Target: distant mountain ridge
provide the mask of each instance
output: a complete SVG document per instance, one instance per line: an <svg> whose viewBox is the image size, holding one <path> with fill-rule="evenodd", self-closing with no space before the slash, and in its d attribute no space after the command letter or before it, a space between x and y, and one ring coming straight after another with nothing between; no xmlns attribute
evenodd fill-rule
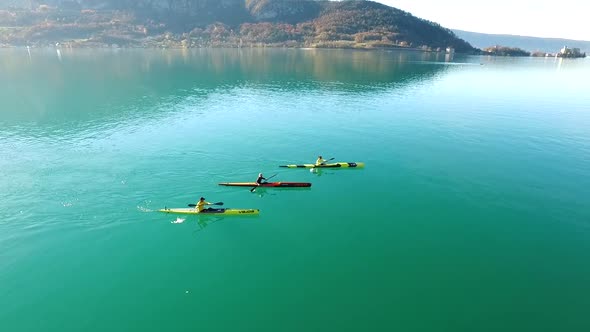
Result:
<svg viewBox="0 0 590 332"><path fill-rule="evenodd" d="M448 46L458 52L472 53L477 51L470 44L459 38L452 31L432 22L418 18L407 12L372 1L353 0L343 1L313 0L19 0L0 0L0 45L30 45L45 46L57 44L74 47L92 46L167 47L249 47L267 46L298 47L374 48L378 47L416 49L428 51L444 51Z"/></svg>
<svg viewBox="0 0 590 332"><path fill-rule="evenodd" d="M567 39L534 37L500 34L488 34L472 32L462 30L452 29L453 32L460 38L465 40L475 47L482 49L491 46L500 45L510 47L517 47L525 50L531 52L539 51L553 54L558 52L562 47L566 46L570 48L578 48L583 52L590 53L590 41L573 40Z"/></svg>

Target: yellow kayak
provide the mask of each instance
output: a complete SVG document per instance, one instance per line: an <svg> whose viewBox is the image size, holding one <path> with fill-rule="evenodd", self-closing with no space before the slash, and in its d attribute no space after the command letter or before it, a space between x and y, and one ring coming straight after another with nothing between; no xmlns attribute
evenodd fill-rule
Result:
<svg viewBox="0 0 590 332"><path fill-rule="evenodd" d="M181 214L187 214L210 215L259 215L259 209L240 209L212 208L206 209L200 212L199 212L194 208L166 208L158 210L159 212Z"/></svg>
<svg viewBox="0 0 590 332"><path fill-rule="evenodd" d="M327 163L323 165L307 164L300 164L282 165L278 167L297 168L362 168L365 166L364 162L338 162L334 163Z"/></svg>

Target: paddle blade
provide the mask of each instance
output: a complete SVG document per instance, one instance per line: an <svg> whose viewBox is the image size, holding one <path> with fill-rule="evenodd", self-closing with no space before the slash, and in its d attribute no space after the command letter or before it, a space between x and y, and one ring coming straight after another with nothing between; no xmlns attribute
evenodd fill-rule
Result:
<svg viewBox="0 0 590 332"><path fill-rule="evenodd" d="M196 204L188 204L189 207L196 207Z"/></svg>

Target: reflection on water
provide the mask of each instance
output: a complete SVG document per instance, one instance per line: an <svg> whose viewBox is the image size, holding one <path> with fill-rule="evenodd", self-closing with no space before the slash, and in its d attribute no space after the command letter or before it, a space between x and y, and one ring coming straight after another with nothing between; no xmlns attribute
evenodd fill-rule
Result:
<svg viewBox="0 0 590 332"><path fill-rule="evenodd" d="M115 121L122 116L127 117L144 116L148 113L174 107L179 100L204 98L217 91L227 92L237 88L250 87L262 87L271 91L295 91L324 90L358 93L408 84L414 81L427 80L446 68L431 66L417 66L409 60L437 61L438 55L416 52L354 51L332 50L232 49L163 50L61 50L57 58L54 50L32 49L2 49L0 68L0 123L7 124L43 125L59 122Z"/></svg>
<svg viewBox="0 0 590 332"><path fill-rule="evenodd" d="M258 187L254 189L256 190L251 191L252 193L257 195L259 197L263 197L267 195L272 196L280 195L282 191L283 192L295 191L300 192L311 191L313 187L313 183L311 187Z"/></svg>
<svg viewBox="0 0 590 332"><path fill-rule="evenodd" d="M259 187L252 191L251 192L260 198L261 198L267 195L276 195L276 193L269 192L268 189L263 187Z"/></svg>
<svg viewBox="0 0 590 332"><path fill-rule="evenodd" d="M194 216L196 217L196 221L197 227L193 232L195 234L202 231L206 228L212 224L222 220L225 218L218 216Z"/></svg>
<svg viewBox="0 0 590 332"><path fill-rule="evenodd" d="M191 223L195 222L196 226L194 227L193 234L197 235L209 227L213 224L218 222L225 221L225 219L233 220L236 222L242 222L247 221L258 220L258 216L253 215L249 216L231 216L223 217L225 216L199 215L194 215L182 220L185 223Z"/></svg>
<svg viewBox="0 0 590 332"><path fill-rule="evenodd" d="M312 168L308 171L314 175L319 176L323 176L321 175L328 174L325 170L321 168Z"/></svg>

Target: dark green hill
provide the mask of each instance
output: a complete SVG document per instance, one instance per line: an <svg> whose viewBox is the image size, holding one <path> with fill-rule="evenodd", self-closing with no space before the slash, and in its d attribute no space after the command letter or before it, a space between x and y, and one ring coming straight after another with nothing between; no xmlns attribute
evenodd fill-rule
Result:
<svg viewBox="0 0 590 332"><path fill-rule="evenodd" d="M445 50L448 46L459 52L475 52L474 48L451 31L435 23L417 18L406 12L371 1L251 0L30 0L26 1L0 0L0 45L51 45L57 43L71 47L116 45L126 47L237 47L260 46L371 48L382 47L412 48L426 50Z"/></svg>

